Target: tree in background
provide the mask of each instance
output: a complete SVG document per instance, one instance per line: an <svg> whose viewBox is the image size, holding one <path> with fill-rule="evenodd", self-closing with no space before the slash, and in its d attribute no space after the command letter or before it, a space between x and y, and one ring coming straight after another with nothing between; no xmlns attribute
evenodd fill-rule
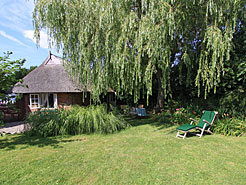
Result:
<svg viewBox="0 0 246 185"><path fill-rule="evenodd" d="M16 82L15 83L24 78L25 76L36 68L38 67L36 66L30 66L30 68L23 68L23 67L19 69L21 70L15 71L14 77L15 75L15 80Z"/></svg>
<svg viewBox="0 0 246 185"><path fill-rule="evenodd" d="M15 73L20 70L21 70L21 66L23 66L25 59L14 60L10 60L9 56L13 53L11 52L6 52L8 53L4 53L4 56L0 56L0 98L1 100L5 100L6 98L7 91L9 91L13 85L17 82ZM3 115L1 111L0 112L0 126L2 123L1 119Z"/></svg>
<svg viewBox="0 0 246 185"><path fill-rule="evenodd" d="M0 55L0 99L5 99L5 96L6 94L19 79L16 78L16 73L20 71L21 71L21 67L22 67L25 61L25 59L14 60L10 60L9 56L13 53L12 52L8 52L3 54L5 55L2 57Z"/></svg>
<svg viewBox="0 0 246 185"><path fill-rule="evenodd" d="M203 98L197 98L197 89L193 86L187 85L186 81L187 79L185 75L183 75L187 73L187 68L184 66L180 69L181 62L176 65L172 68L171 77L173 80L171 83L171 88L176 90L173 94L173 99L177 101L179 106L188 107L194 106L193 107L196 111L198 106L202 109L211 109L219 111L221 116L224 114L232 116L245 116L246 104L246 26L245 28L246 23L243 15L239 15L239 18L236 25L236 29L233 35L232 44L233 47L230 53L230 60L224 61L224 67L223 74L220 79L220 83L218 85L216 95L212 92L207 96L209 97L205 102ZM180 70L182 70L181 76L177 77ZM197 74L192 74L192 77L195 81L195 75Z"/></svg>
<svg viewBox="0 0 246 185"><path fill-rule="evenodd" d="M226 62L225 65L225 74L222 78L221 89L222 93L228 91L238 89L238 88L246 90L246 29L245 24L246 26L246 20L242 20L240 19L233 38L233 49L231 53L231 60Z"/></svg>
<svg viewBox="0 0 246 185"><path fill-rule="evenodd" d="M41 29L46 28L48 33L55 43L58 49L62 49L64 57L69 61L68 66L71 75L79 84L90 85L94 99L98 99L99 95L110 87L123 94L128 93L133 94L135 103L140 98L140 94L147 94L147 100L154 90L157 90L156 109L163 108L164 99L172 94L170 82L179 79L181 84L184 78L187 85L198 87L198 94L202 86L206 95L212 89L216 90L221 78L221 74L224 70L224 63L230 59L230 53L232 46L232 39L237 24L238 16L244 12L245 0L126 0L96 0L90 1L74 0L70 1L62 0L36 0L33 16L37 41L39 40ZM171 79L172 67L179 64L179 72ZM152 89L153 77L157 82L157 89Z"/></svg>
<svg viewBox="0 0 246 185"><path fill-rule="evenodd" d="M239 19L238 26L234 35L233 42L233 49L231 53L231 59L225 63L225 71L224 75L221 80L220 86L218 88L218 92L220 96L220 104L223 108L225 113L232 113L235 115L245 116L246 104L246 29L245 25L246 21L242 19Z"/></svg>

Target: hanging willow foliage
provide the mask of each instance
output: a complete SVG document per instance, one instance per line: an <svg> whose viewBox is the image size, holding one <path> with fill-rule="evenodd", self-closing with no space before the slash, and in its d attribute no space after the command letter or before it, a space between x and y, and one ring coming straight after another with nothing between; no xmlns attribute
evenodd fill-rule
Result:
<svg viewBox="0 0 246 185"><path fill-rule="evenodd" d="M160 72L161 90L165 98L170 91L170 74L171 68L177 61L175 55L179 52L182 56L180 62L188 68L187 83L191 83L190 73L197 73L195 84L200 90L200 85L205 86L205 91L209 92L212 88L216 89L220 79L220 74L223 69L224 60L229 60L229 54L232 47L231 42L235 28L238 15L243 9L246 0L125 0L35 0L35 7L33 15L35 30L35 35L38 41L40 37L40 30L44 28L49 34L57 48L62 50L65 59L69 61L68 66L73 77L83 86L89 86L95 99L109 88L112 88L121 93L127 92L133 94L136 102L140 97L140 89L146 89L147 97L152 94L152 80L153 76ZM192 70L196 64L198 71Z"/></svg>

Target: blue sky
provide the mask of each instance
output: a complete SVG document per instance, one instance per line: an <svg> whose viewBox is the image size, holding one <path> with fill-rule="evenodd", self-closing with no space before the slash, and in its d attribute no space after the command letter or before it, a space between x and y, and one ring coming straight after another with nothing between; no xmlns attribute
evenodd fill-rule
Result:
<svg viewBox="0 0 246 185"><path fill-rule="evenodd" d="M10 59L21 59L25 58L26 60L24 67L37 66L41 64L45 60L48 55L49 50L52 50L52 53L57 54L55 49L48 48L48 43L47 41L48 37L45 31L41 31L41 36L40 43L38 49L33 36L34 30L32 22L32 12L34 7L33 0L0 0L0 56L3 56L3 52L11 51L14 53L10 57Z"/></svg>

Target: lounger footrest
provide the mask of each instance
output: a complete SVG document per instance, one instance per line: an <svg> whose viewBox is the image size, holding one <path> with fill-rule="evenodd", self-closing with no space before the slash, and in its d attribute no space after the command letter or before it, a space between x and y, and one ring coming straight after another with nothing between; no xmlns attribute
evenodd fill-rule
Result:
<svg viewBox="0 0 246 185"><path fill-rule="evenodd" d="M182 125L176 128L177 130L186 131L193 129L197 128L196 127L195 125L185 124L183 125Z"/></svg>

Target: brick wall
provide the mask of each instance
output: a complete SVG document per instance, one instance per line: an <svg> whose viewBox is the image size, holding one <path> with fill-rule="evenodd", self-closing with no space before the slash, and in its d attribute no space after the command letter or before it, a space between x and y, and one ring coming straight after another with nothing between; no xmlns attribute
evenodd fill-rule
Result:
<svg viewBox="0 0 246 185"><path fill-rule="evenodd" d="M61 93L57 94L58 98L58 106L63 106L78 105L82 105L86 106L90 104L90 97L88 96L84 98L84 102L83 99L83 94L81 93Z"/></svg>
<svg viewBox="0 0 246 185"><path fill-rule="evenodd" d="M5 122L11 122L20 121L21 119L20 114L17 109L13 106L15 105L7 106L9 105L0 105L0 114L2 114L1 116L1 120L3 120Z"/></svg>
<svg viewBox="0 0 246 185"><path fill-rule="evenodd" d="M31 112L30 105L30 95L28 94L24 94L23 97L24 100L23 107L25 114L29 114L27 113Z"/></svg>
<svg viewBox="0 0 246 185"><path fill-rule="evenodd" d="M57 93L58 107L62 107L64 108L68 107L72 105L82 105L86 106L90 104L90 96L88 93L87 98L86 96L83 101L83 95L82 93L81 93ZM21 117L23 117L29 113L29 112L33 112L39 110L37 109L31 109L30 106L30 94L23 94L23 97L21 102L19 103L18 108L20 109L21 115L25 115Z"/></svg>
<svg viewBox="0 0 246 185"><path fill-rule="evenodd" d="M26 113L25 100L25 96L23 96L22 99L18 100L15 104L9 105L1 105L0 108L0 112L2 115L2 120L5 122L11 122L22 121L25 117Z"/></svg>

